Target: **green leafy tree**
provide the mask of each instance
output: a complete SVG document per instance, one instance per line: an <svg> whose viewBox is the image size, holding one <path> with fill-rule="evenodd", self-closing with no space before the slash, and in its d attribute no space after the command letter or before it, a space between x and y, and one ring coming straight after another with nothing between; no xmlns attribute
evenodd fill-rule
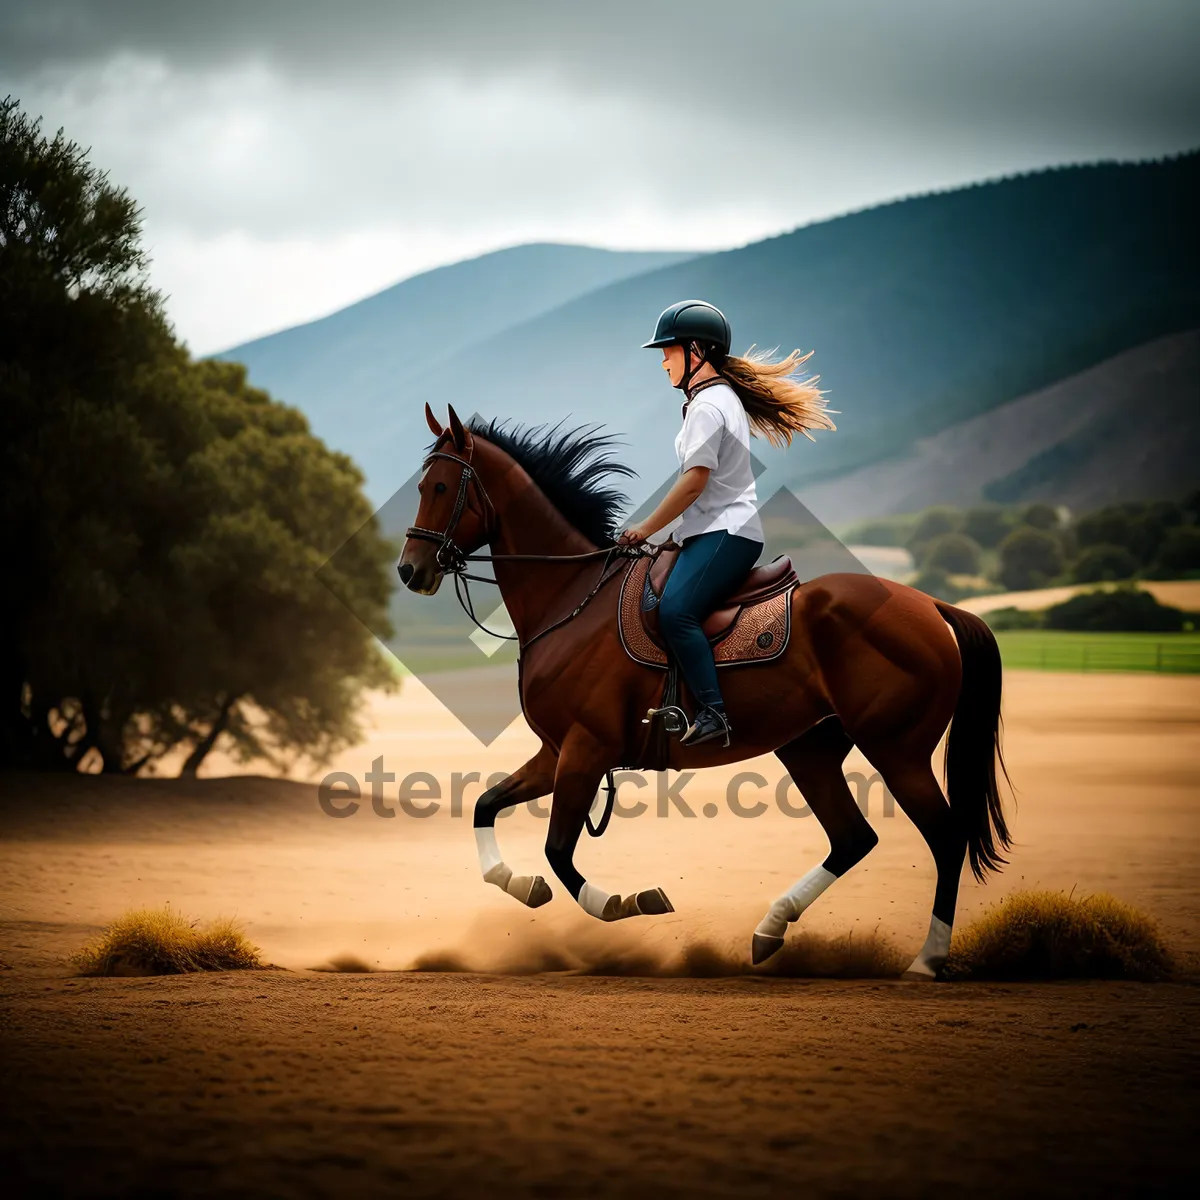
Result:
<svg viewBox="0 0 1200 1200"><path fill-rule="evenodd" d="M961 533L947 533L939 536L932 541L927 548L924 559L924 569L929 570L940 570L948 574L975 575L980 570L981 553L979 545L971 538Z"/></svg>
<svg viewBox="0 0 1200 1200"><path fill-rule="evenodd" d="M1071 570L1072 579L1076 582L1083 583L1131 579L1138 569L1137 560L1124 546L1097 544L1085 548L1073 564Z"/></svg>
<svg viewBox="0 0 1200 1200"><path fill-rule="evenodd" d="M962 532L974 540L981 548L994 549L1014 526L1016 522L1015 513L999 505L981 505L968 509L964 514L962 524Z"/></svg>
<svg viewBox="0 0 1200 1200"><path fill-rule="evenodd" d="M934 539L944 534L958 531L962 521L962 515L957 509L947 506L937 506L925 510L920 516L906 544L918 564L923 564L926 551Z"/></svg>
<svg viewBox="0 0 1200 1200"><path fill-rule="evenodd" d="M1047 531L1055 529L1059 523L1058 511L1052 506L1045 503L1035 503L1026 507L1020 514L1019 520L1021 524L1037 529Z"/></svg>
<svg viewBox="0 0 1200 1200"><path fill-rule="evenodd" d="M371 516L354 466L312 437L302 416L247 386L239 368L192 362L174 338L147 280L137 207L59 133L51 140L8 98L0 106L0 548L16 580L0 636L0 764L74 769L95 753L106 771L134 771L182 741L201 753L226 728L243 747L323 753L352 736L355 704L362 687L390 681L372 637L315 576L317 567ZM340 559L341 589L356 595L357 610L380 629L393 550L379 538L358 538L358 561Z"/></svg>
<svg viewBox="0 0 1200 1200"><path fill-rule="evenodd" d="M1064 566L1064 558L1059 540L1051 533L1023 524L1010 533L999 545L999 573L1002 584L1011 590L1028 590L1045 586L1062 573Z"/></svg>
<svg viewBox="0 0 1200 1200"><path fill-rule="evenodd" d="M1164 538L1151 574L1158 578L1189 575L1200 571L1200 526L1190 524L1178 526L1170 530Z"/></svg>
<svg viewBox="0 0 1200 1200"><path fill-rule="evenodd" d="M1139 567L1148 566L1157 559L1160 549L1171 531L1184 523L1186 515L1183 505L1165 501L1155 502L1130 502L1105 507L1081 517L1076 527L1079 545L1083 548L1096 545L1114 545L1123 547L1133 556Z"/></svg>

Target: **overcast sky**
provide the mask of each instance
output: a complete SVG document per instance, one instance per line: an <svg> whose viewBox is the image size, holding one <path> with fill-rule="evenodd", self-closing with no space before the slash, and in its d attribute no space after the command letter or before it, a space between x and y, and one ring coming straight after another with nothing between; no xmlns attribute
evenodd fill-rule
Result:
<svg viewBox="0 0 1200 1200"><path fill-rule="evenodd" d="M1200 0L852 0L770 3L759 0L606 0L599 4L541 0L341 0L337 4L298 0L0 0L0 89L82 144L142 204L154 275L181 336L200 354L321 315L423 269L532 239L578 242L615 248L702 249L732 247L881 200L1058 163L1159 156L1200 145Z"/></svg>

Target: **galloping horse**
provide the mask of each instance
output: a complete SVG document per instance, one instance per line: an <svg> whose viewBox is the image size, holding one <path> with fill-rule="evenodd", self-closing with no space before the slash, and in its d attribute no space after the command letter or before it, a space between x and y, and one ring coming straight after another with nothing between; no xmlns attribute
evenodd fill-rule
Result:
<svg viewBox="0 0 1200 1200"><path fill-rule="evenodd" d="M826 887L860 861L879 841L848 789L841 763L856 744L925 839L936 863L937 879L929 936L905 976L935 979L947 956L964 856L978 879L1002 867L1010 839L997 786L1001 669L996 641L982 619L912 588L870 576L838 572L800 583L788 593L792 629L784 652L769 663L725 667L723 689L735 736L732 745L669 746L668 768L704 768L775 752L820 822L831 844L827 858L773 902L752 938L752 960L760 963L782 946L786 929ZM609 441L573 431L556 439L473 422L465 427L451 406L444 429L426 404L426 419L436 438L424 461L419 509L397 566L402 582L415 593L433 594L446 574L463 574L468 559L489 561L519 642L520 699L525 718L543 744L535 756L477 801L474 825L483 878L532 908L549 901L552 892L542 876L516 876L500 855L493 827L499 811L553 792L545 853L553 872L585 911L604 921L674 911L660 887L625 897L610 895L583 877L572 862L576 845L606 771L644 758L647 733L642 717L659 701L663 675L628 656L619 633L618 582L641 549L611 545L622 497L599 482L606 474L630 472L610 460L591 457ZM949 804L931 767L932 753L949 725L945 764Z"/></svg>

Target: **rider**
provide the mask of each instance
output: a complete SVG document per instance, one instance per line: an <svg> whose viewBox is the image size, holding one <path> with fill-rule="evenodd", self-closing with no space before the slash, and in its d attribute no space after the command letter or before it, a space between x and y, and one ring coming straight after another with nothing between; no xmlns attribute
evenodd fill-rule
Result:
<svg viewBox="0 0 1200 1200"><path fill-rule="evenodd" d="M728 746L731 732L719 684L712 649L702 628L702 620L743 581L759 557L764 544L749 446L751 433L761 433L774 444L790 444L792 433L835 427L826 414L816 378L800 382L786 377L810 356L794 352L778 364L762 356L731 357L731 329L723 313L708 302L687 299L668 307L659 317L654 337L643 346L663 349L663 365L674 387L684 391L683 425L674 442L681 475L651 515L620 534L622 543L638 544L682 516L673 537L682 546L659 603L659 625L700 708L680 740L690 746L719 738Z"/></svg>

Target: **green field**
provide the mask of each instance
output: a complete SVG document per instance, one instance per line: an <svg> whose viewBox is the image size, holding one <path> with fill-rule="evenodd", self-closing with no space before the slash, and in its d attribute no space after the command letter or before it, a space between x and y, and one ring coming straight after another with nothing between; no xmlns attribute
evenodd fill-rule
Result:
<svg viewBox="0 0 1200 1200"><path fill-rule="evenodd" d="M1031 630L996 633L1005 667L1015 669L1035 669L1066 672L1155 672L1182 674L1200 674L1200 633L1159 634L1153 633L1097 633Z"/></svg>

